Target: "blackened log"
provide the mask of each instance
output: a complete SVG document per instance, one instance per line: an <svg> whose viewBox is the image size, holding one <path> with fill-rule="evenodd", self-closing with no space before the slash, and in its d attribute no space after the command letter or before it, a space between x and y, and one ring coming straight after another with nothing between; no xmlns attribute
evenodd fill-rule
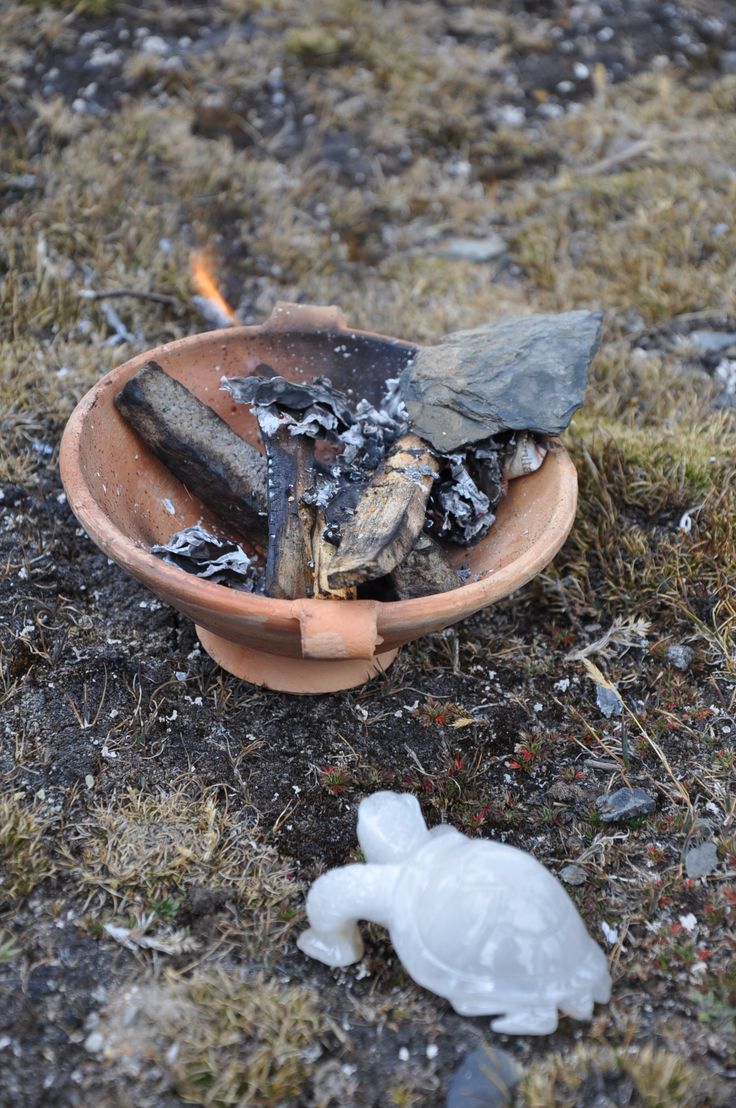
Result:
<svg viewBox="0 0 736 1108"><path fill-rule="evenodd" d="M389 575L398 600L410 599L453 590L461 586L464 582L459 573L455 570L441 546L427 532L422 532L410 553Z"/></svg>
<svg viewBox="0 0 736 1108"><path fill-rule="evenodd" d="M222 521L228 530L249 541L264 545L268 536L266 510L266 464L261 454L233 431L219 415L195 397L186 387L164 372L158 364L151 360L129 381L114 399L120 414L138 433L150 449L193 494Z"/></svg>
<svg viewBox="0 0 736 1108"><path fill-rule="evenodd" d="M407 434L398 439L383 464L362 493L353 515L343 524L339 549L329 569L328 580L331 588L356 585L391 572L411 550L424 524L427 499L440 465L426 443L415 435Z"/></svg>
<svg viewBox="0 0 736 1108"><path fill-rule="evenodd" d="M295 599L313 595L312 556L312 538L314 519L310 508L302 503L302 496L314 484L314 439L304 435L290 435L288 423L279 421L278 415L268 408L260 408L256 410L268 462L268 548L265 578L266 595L278 598Z"/></svg>

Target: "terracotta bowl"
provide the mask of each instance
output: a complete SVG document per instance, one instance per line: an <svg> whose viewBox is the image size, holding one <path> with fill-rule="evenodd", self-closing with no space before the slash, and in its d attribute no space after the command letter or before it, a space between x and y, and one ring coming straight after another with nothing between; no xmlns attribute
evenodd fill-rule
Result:
<svg viewBox="0 0 736 1108"><path fill-rule="evenodd" d="M383 380L400 372L416 348L409 343L349 328L338 309L279 304L264 326L234 328L194 335L143 353L108 373L79 403L66 426L61 446L61 473L68 500L81 525L105 553L165 601L193 619L203 648L226 670L252 683L292 693L321 693L352 687L386 669L402 644L455 623L521 587L547 565L564 542L574 519L577 493L576 471L565 450L557 444L536 473L513 481L489 535L474 548L454 552L458 563L468 563L472 578L455 591L399 602L274 599L233 590L188 574L149 553L150 545L166 541L174 532L201 519L206 525L215 523L206 509L147 449L119 415L112 400L125 382L151 358L209 405L252 444L259 444L257 425L247 407L238 405L219 386L220 376L252 373L262 361L296 381L325 373L340 389L378 401Z"/></svg>

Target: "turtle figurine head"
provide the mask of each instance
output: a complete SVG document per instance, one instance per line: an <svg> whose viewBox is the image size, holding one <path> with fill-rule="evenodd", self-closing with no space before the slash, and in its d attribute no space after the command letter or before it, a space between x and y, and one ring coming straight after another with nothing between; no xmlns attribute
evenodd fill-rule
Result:
<svg viewBox="0 0 736 1108"><path fill-rule="evenodd" d="M428 840L429 834L418 802L414 796L407 794L399 794L388 791L380 791L364 799L359 806L357 832L359 843L367 862L381 864L399 864L411 855Z"/></svg>

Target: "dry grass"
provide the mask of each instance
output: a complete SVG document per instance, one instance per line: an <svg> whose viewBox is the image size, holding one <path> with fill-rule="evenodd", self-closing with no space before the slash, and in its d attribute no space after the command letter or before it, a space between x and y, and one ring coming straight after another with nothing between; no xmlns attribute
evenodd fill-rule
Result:
<svg viewBox="0 0 736 1108"><path fill-rule="evenodd" d="M22 800L22 796L11 795L0 798L0 909L6 910L14 906L18 898L27 896L40 881L53 871L44 841L46 823L37 805L31 807Z"/></svg>
<svg viewBox="0 0 736 1108"><path fill-rule="evenodd" d="M192 892L223 893L235 909L241 936L252 948L266 942L278 942L295 913L295 901L302 891L293 879L293 869L263 842L253 824L229 811L225 794L214 788L200 792L189 784L174 784L170 790L151 795L130 789L117 799L92 806L87 818L76 827L63 853L81 887L100 891L119 913L133 913L140 919L151 911L164 922L173 918Z"/></svg>
<svg viewBox="0 0 736 1108"><path fill-rule="evenodd" d="M187 1102L209 1106L274 1106L296 1101L313 1066L304 1050L327 1037L328 1027L317 993L300 986L285 987L273 981L246 980L231 970L214 968L198 970L185 979L170 975L159 983L131 989L114 997L95 1023L103 1041L103 1057L124 1075L140 1076L139 1060L157 1066L170 1086Z"/></svg>
<svg viewBox="0 0 736 1108"><path fill-rule="evenodd" d="M628 1101L646 1108L715 1108L728 1104L726 1091L717 1085L708 1072L669 1052L649 1046L639 1051L614 1051L607 1047L579 1043L570 1053L550 1055L534 1064L522 1080L519 1091L519 1102L527 1108L564 1108L582 1103L592 1103L596 1097L621 1088Z"/></svg>

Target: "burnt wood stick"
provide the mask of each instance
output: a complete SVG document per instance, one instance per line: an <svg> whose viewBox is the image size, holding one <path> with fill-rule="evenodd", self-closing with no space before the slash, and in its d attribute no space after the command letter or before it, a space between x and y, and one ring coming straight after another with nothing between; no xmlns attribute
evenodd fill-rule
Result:
<svg viewBox="0 0 736 1108"><path fill-rule="evenodd" d="M127 383L115 398L118 411L141 437L149 448L192 493L221 520L228 530L250 541L264 546L268 536L267 521L266 464L261 454L232 430L218 414L196 398L187 388L164 372L158 364L151 360Z"/></svg>
<svg viewBox="0 0 736 1108"><path fill-rule="evenodd" d="M314 483L314 439L303 435L290 435L288 424L279 422L278 417L269 408L261 408L256 410L268 462L268 547L265 577L265 591L268 596L286 599L302 598L313 595L312 544L314 518L311 511L300 499Z"/></svg>
<svg viewBox="0 0 736 1108"><path fill-rule="evenodd" d="M410 599L453 590L464 584L462 578L454 568L442 547L427 532L422 532L410 553L389 575L398 599Z"/></svg>
<svg viewBox="0 0 736 1108"><path fill-rule="evenodd" d="M317 508L312 539L312 552L314 595L318 597L337 599L356 599L358 590L352 586L332 587L329 581L329 573L330 567L337 553L337 547L325 538L325 533L329 527L323 511Z"/></svg>
<svg viewBox="0 0 736 1108"><path fill-rule="evenodd" d="M329 569L328 580L331 587L351 586L388 574L400 563L413 547L424 524L428 496L439 469L439 463L427 444L416 435L406 434L397 440L384 462L364 490L351 517L343 525L340 545Z"/></svg>

